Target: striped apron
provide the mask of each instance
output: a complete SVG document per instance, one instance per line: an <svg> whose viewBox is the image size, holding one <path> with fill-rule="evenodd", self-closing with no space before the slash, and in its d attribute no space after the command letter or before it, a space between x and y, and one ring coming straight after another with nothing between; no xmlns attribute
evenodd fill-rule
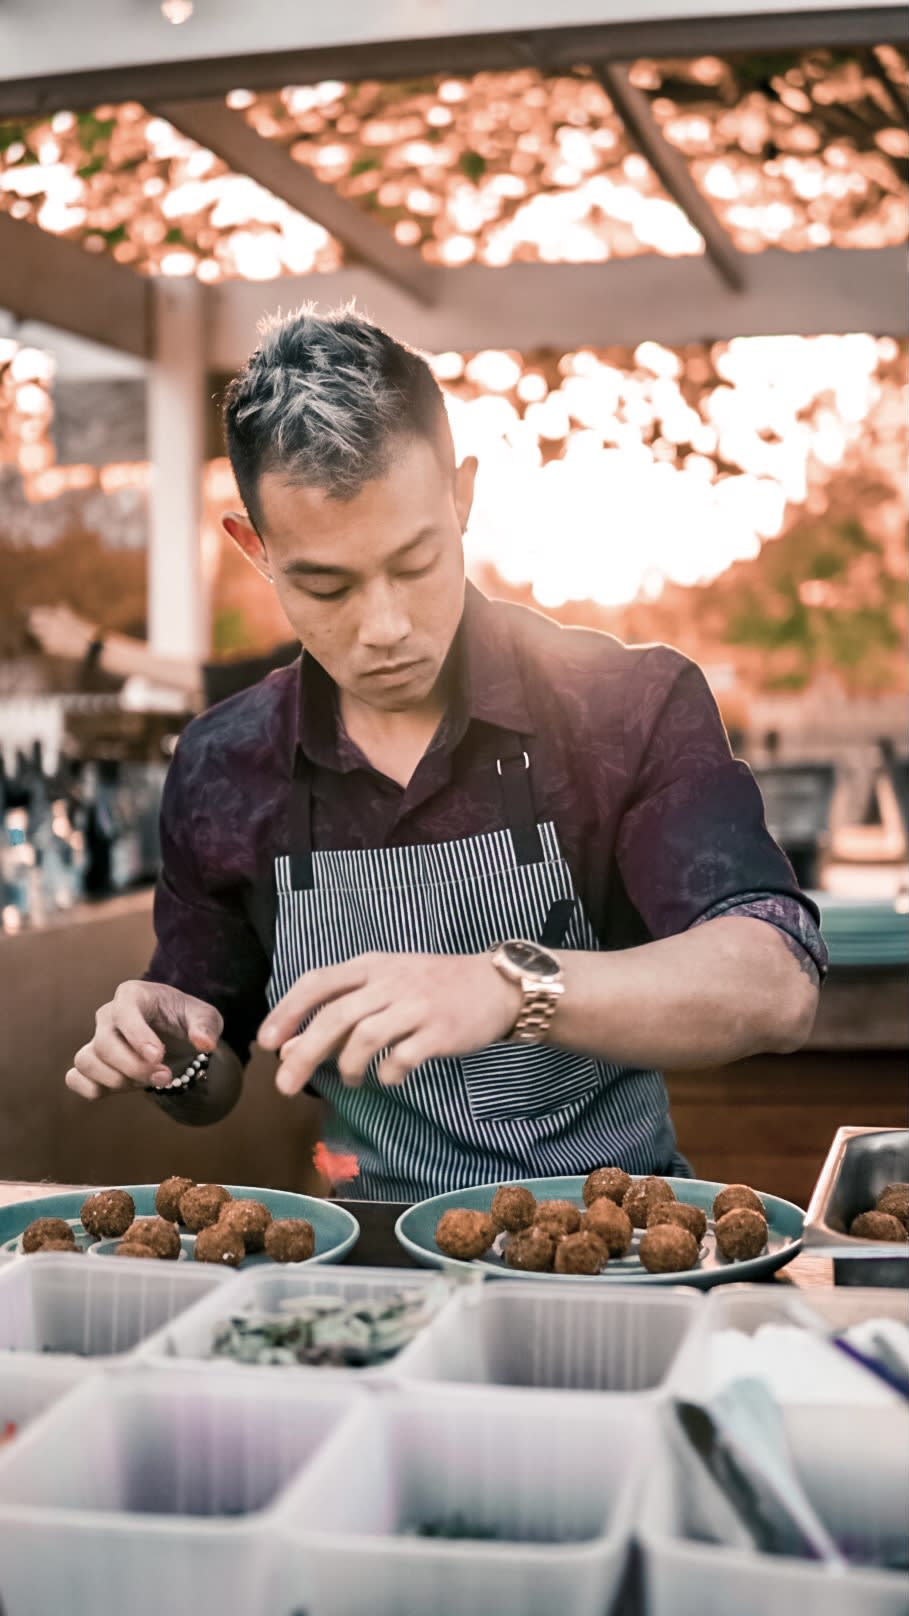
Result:
<svg viewBox="0 0 909 1616"><path fill-rule="evenodd" d="M585 1173L605 1163L618 1165L633 1173L691 1173L686 1161L676 1154L665 1086L659 1072L628 1068L545 1044L520 1045L502 1041L467 1055L426 1060L400 1086L381 1086L373 1060L360 1087L344 1085L333 1060L321 1065L311 1086L327 1105L326 1142L331 1149L356 1154L361 1172L344 1193L366 1199L415 1200L467 1185L529 1177ZM274 861L274 948L267 1000L272 1008L303 974L369 952L479 954L501 939L524 938L552 947L597 950L600 945L579 898L553 822L537 822L530 785L530 761L523 737L506 736L496 765L502 792L504 828L455 842L321 853L312 849L311 769L298 749L291 803L292 847Z"/></svg>

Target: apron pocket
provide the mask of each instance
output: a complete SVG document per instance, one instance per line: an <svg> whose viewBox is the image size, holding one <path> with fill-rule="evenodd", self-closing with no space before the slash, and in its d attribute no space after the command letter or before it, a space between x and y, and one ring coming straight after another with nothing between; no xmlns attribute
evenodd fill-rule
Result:
<svg viewBox="0 0 909 1616"><path fill-rule="evenodd" d="M602 1082L595 1063L588 1057L545 1044L521 1045L502 1041L459 1059L471 1112L475 1120L488 1122L555 1114L591 1094Z"/></svg>

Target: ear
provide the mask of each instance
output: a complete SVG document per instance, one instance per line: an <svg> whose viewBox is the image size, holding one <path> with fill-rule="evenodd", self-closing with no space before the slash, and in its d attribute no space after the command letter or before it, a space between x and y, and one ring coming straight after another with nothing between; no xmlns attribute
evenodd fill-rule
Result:
<svg viewBox="0 0 909 1616"><path fill-rule="evenodd" d="M462 533L466 529L472 506L474 494L475 479L479 463L475 456L467 456L456 468L454 489L456 510Z"/></svg>
<svg viewBox="0 0 909 1616"><path fill-rule="evenodd" d="M221 522L225 531L261 575L268 581L272 581L267 553L263 541L245 514L240 512L229 512L222 515Z"/></svg>

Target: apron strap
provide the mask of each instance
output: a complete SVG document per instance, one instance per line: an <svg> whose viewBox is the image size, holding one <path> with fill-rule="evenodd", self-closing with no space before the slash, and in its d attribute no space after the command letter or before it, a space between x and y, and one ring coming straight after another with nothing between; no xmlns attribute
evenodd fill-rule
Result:
<svg viewBox="0 0 909 1616"><path fill-rule="evenodd" d="M511 833L518 862L521 866L545 862L545 852L538 824L529 780L530 760L521 737L511 734L504 739L496 767L501 783L505 822Z"/></svg>
<svg viewBox="0 0 909 1616"><path fill-rule="evenodd" d="M314 884L312 838L312 779L311 770L299 745L295 754L293 781L290 796L289 852L291 882L294 890L313 890Z"/></svg>

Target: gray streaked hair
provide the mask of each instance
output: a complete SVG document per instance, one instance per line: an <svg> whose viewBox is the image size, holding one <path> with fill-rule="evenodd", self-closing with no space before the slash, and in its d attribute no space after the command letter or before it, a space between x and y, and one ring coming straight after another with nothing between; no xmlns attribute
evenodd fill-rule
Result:
<svg viewBox="0 0 909 1616"><path fill-rule="evenodd" d="M260 326L261 343L226 391L223 414L227 447L239 491L253 525L261 532L260 477L276 470L293 485L318 487L340 501L355 497L368 482L385 475L401 442L419 435L437 441L453 465L451 438L441 392L426 359L348 307L319 317L307 306L290 315L273 317Z"/></svg>

